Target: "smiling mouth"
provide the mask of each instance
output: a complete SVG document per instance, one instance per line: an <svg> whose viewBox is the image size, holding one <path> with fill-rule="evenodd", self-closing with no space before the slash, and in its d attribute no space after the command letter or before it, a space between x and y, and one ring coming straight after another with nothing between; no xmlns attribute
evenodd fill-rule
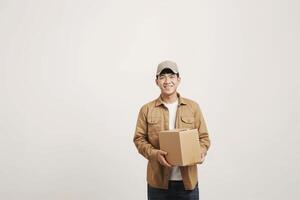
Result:
<svg viewBox="0 0 300 200"><path fill-rule="evenodd" d="M174 86L164 86L164 89L169 89L173 87Z"/></svg>

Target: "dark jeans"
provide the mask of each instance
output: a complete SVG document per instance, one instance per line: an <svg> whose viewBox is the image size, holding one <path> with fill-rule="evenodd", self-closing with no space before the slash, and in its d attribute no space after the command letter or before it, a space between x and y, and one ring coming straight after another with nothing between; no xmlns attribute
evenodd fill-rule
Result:
<svg viewBox="0 0 300 200"><path fill-rule="evenodd" d="M148 200L199 200L199 195L198 182L194 190L186 190L185 191L184 186L182 181L169 181L169 188L167 189L163 189L151 187L148 183Z"/></svg>

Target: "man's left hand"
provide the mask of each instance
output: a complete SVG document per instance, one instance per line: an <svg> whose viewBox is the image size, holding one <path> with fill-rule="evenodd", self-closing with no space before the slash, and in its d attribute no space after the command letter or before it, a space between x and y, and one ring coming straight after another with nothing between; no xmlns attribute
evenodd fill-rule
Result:
<svg viewBox="0 0 300 200"><path fill-rule="evenodd" d="M204 162L206 154L204 153L202 153L201 156L200 162L198 163L202 164Z"/></svg>

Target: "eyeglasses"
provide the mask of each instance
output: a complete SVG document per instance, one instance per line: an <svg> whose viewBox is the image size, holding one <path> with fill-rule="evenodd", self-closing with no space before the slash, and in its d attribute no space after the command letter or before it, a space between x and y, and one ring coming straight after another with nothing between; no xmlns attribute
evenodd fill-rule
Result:
<svg viewBox="0 0 300 200"><path fill-rule="evenodd" d="M168 78L170 79L174 79L178 77L177 76L176 74L161 74L163 75L158 75L158 79L160 80L164 80Z"/></svg>

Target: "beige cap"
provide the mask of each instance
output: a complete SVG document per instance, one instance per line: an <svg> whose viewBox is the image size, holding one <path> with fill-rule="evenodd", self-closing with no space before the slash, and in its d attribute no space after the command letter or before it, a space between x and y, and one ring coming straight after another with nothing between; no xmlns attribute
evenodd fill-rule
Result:
<svg viewBox="0 0 300 200"><path fill-rule="evenodd" d="M175 74L178 73L179 73L177 66L177 64L176 63L172 61L167 60L165 61L164 61L158 64L156 75L159 75L163 70L167 68L172 70Z"/></svg>

